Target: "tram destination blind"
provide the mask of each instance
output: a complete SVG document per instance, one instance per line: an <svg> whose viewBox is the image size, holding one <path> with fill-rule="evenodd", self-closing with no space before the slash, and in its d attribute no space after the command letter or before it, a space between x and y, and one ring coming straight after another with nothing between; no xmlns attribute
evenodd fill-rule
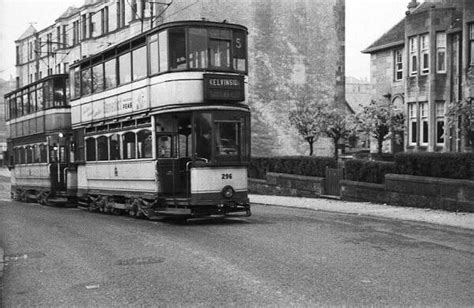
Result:
<svg viewBox="0 0 474 308"><path fill-rule="evenodd" d="M204 99L210 101L214 101L218 100L223 101L243 101L245 98L244 84L244 80L243 76L232 76L209 74L204 74Z"/></svg>

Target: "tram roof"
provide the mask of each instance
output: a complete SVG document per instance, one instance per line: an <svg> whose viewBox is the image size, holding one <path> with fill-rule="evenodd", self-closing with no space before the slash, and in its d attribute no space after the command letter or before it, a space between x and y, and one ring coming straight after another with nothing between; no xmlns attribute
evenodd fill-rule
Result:
<svg viewBox="0 0 474 308"><path fill-rule="evenodd" d="M181 21L175 21L162 24L154 28L148 30L144 32L110 46L97 53L76 61L70 65L70 68L76 67L91 60L104 54L121 46L128 44L132 42L146 37L157 32L170 28L183 26L210 27L214 26L217 27L223 27L233 29L242 30L248 32L248 28L240 24L228 23L224 20L223 22L219 22L204 20L183 20Z"/></svg>

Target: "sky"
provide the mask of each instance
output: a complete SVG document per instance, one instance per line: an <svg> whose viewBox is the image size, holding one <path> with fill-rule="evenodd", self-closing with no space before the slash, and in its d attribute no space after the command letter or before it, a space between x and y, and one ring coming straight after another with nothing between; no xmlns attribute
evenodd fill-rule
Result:
<svg viewBox="0 0 474 308"><path fill-rule="evenodd" d="M370 56L360 52L367 47L386 32L405 16L409 0L346 0L346 76L369 80L370 70ZM14 41L20 37L31 23L38 31L50 25L70 6L80 7L85 0L0 0L0 78L7 79L15 77L14 63L15 59L15 48Z"/></svg>

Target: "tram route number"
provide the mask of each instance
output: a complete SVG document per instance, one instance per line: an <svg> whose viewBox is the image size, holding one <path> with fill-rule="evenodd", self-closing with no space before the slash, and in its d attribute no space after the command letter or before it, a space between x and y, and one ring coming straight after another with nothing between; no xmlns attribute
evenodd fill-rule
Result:
<svg viewBox="0 0 474 308"><path fill-rule="evenodd" d="M223 180L232 179L232 174L230 173L224 173L226 174L222 174L222 178Z"/></svg>

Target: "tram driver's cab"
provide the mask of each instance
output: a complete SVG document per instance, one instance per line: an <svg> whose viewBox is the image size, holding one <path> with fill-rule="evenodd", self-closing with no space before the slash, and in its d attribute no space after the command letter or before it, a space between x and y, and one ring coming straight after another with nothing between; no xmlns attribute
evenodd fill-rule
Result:
<svg viewBox="0 0 474 308"><path fill-rule="evenodd" d="M232 186L237 190L243 190L242 186L246 186L246 169L250 156L250 136L249 129L250 123L249 112L242 110L228 110L224 111L212 110L160 114L155 117L157 165L161 196L177 198L210 198L210 194L215 193L219 194L224 186ZM232 170L240 169L236 172Z"/></svg>

